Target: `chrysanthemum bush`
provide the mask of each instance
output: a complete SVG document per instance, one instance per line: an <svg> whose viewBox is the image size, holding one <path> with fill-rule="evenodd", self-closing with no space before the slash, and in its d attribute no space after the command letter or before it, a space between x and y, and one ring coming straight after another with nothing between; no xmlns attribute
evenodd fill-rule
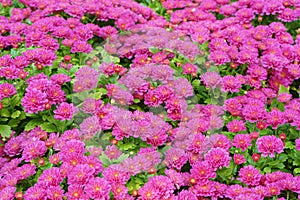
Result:
<svg viewBox="0 0 300 200"><path fill-rule="evenodd" d="M0 65L0 200L82 199L151 200L244 199L254 200L267 199L299 199L300 189L300 103L299 99L300 57L300 2L296 0L243 0L235 1L223 0L177 1L173 0L157 1L134 1L78 0L62 1L0 0L0 46L1 50Z"/></svg>

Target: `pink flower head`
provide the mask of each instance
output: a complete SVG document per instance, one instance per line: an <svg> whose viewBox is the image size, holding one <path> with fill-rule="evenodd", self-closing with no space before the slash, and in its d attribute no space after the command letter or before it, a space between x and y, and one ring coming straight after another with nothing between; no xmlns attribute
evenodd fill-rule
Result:
<svg viewBox="0 0 300 200"><path fill-rule="evenodd" d="M45 195L48 194L45 192L47 191L42 188L42 187L36 185L32 187L31 187L28 189L26 191L24 195L24 200L38 200L45 199Z"/></svg>
<svg viewBox="0 0 300 200"><path fill-rule="evenodd" d="M252 144L251 145L252 140L249 134L236 134L232 142L234 147L240 148L244 151L249 148Z"/></svg>
<svg viewBox="0 0 300 200"><path fill-rule="evenodd" d="M218 148L213 148L204 156L204 160L208 162L211 166L217 169L217 168L228 167L230 164L231 157L229 156L229 152L221 148L217 147Z"/></svg>
<svg viewBox="0 0 300 200"><path fill-rule="evenodd" d="M182 66L183 70L183 74L192 74L197 73L197 68L198 70L197 66L194 65L189 63L187 63Z"/></svg>
<svg viewBox="0 0 300 200"><path fill-rule="evenodd" d="M105 179L110 182L110 184L116 183L125 184L130 178L130 174L123 169L120 165L110 165L109 167L105 169L102 173Z"/></svg>
<svg viewBox="0 0 300 200"><path fill-rule="evenodd" d="M68 187L68 192L66 194L67 199L74 200L83 199L81 200L86 200L89 198L85 195L87 194L84 194L83 187L82 185L74 184L73 186L73 184Z"/></svg>
<svg viewBox="0 0 300 200"><path fill-rule="evenodd" d="M283 94L279 94L278 97L278 101L281 102L285 103L286 102L290 101L292 98L292 94L286 93L281 93Z"/></svg>
<svg viewBox="0 0 300 200"><path fill-rule="evenodd" d="M110 160L114 159L118 159L122 154L122 152L114 145L110 145L112 146L108 146L104 153L105 153L105 154Z"/></svg>
<svg viewBox="0 0 300 200"><path fill-rule="evenodd" d="M259 185L260 180L262 177L262 176L259 171L259 170L250 165L248 166L246 166L240 169L239 174L239 180L240 180L244 183L245 183L250 186L255 186Z"/></svg>
<svg viewBox="0 0 300 200"><path fill-rule="evenodd" d="M74 167L68 175L68 183L69 185L76 184L85 185L89 179L93 176L94 170L93 168L89 167L89 165L87 164L79 164Z"/></svg>
<svg viewBox="0 0 300 200"><path fill-rule="evenodd" d="M222 91L225 92L239 92L239 90L241 87L242 86L240 81L235 77L229 75L222 77L222 83L223 83L222 87Z"/></svg>
<svg viewBox="0 0 300 200"><path fill-rule="evenodd" d="M48 169L44 171L43 172L40 176L38 180L38 182L46 186L47 187L52 186L56 186L60 184L63 180L63 178L60 173L60 169L56 167L54 167L49 169Z"/></svg>
<svg viewBox="0 0 300 200"><path fill-rule="evenodd" d="M0 193L1 199L6 200L10 200L14 199L15 195L14 194L16 190L16 187L7 186L0 190Z"/></svg>
<svg viewBox="0 0 300 200"><path fill-rule="evenodd" d="M256 143L258 150L258 151L262 153L262 156L266 157L269 155L270 157L274 157L274 154L275 152L279 154L283 152L284 148L284 145L281 139L280 139L275 136L267 135L269 136L263 136L257 139Z"/></svg>
<svg viewBox="0 0 300 200"><path fill-rule="evenodd" d="M60 104L54 112L55 113L54 118L57 120L71 120L74 114L76 114L78 112L78 108L76 107L71 103L71 104L64 102Z"/></svg>
<svg viewBox="0 0 300 200"><path fill-rule="evenodd" d="M25 112L27 112L31 114L33 113L37 113L40 111L46 110L45 109L45 104L48 102L46 94L34 88L27 91L23 99L22 100L22 105L24 108Z"/></svg>
<svg viewBox="0 0 300 200"><path fill-rule="evenodd" d="M23 151L22 158L26 161L30 161L32 159L37 158L44 155L46 153L47 149L45 142L38 140L37 141L33 141L25 146Z"/></svg>
<svg viewBox="0 0 300 200"><path fill-rule="evenodd" d="M246 162L246 160L243 154L234 154L234 163L238 165L242 164Z"/></svg>
<svg viewBox="0 0 300 200"><path fill-rule="evenodd" d="M88 43L87 42L78 40L79 41L75 41L72 45L71 49L71 53L81 52L84 53L89 53L93 50L92 46Z"/></svg>
<svg viewBox="0 0 300 200"><path fill-rule="evenodd" d="M198 181L203 181L211 178L215 178L216 177L216 173L215 170L212 165L211 165L206 161L199 161L195 163L194 163L191 170L191 177Z"/></svg>
<svg viewBox="0 0 300 200"><path fill-rule="evenodd" d="M4 99L2 98L7 98L15 94L16 94L16 90L13 84L5 83L1 84L0 85L0 100Z"/></svg>
<svg viewBox="0 0 300 200"><path fill-rule="evenodd" d="M51 186L47 187L47 193L46 191L47 197L48 199L57 200L61 200L63 198L64 190L60 187L62 186L57 185L59 186Z"/></svg>
<svg viewBox="0 0 300 200"><path fill-rule="evenodd" d="M242 121L238 120L234 120L230 122L227 125L228 130L231 132L235 132L246 131L245 123Z"/></svg>
<svg viewBox="0 0 300 200"><path fill-rule="evenodd" d="M203 83L206 87L212 87L213 89L219 86L220 86L221 80L222 79L220 75L216 72L207 72L201 75L201 79Z"/></svg>
<svg viewBox="0 0 300 200"><path fill-rule="evenodd" d="M169 168L173 167L179 170L180 170L183 165L187 162L188 158L184 150L177 148L170 148L166 153L166 157L164 161L167 165Z"/></svg>
<svg viewBox="0 0 300 200"><path fill-rule="evenodd" d="M216 148L217 147L223 148L223 149L227 150L231 147L231 143L230 139L225 136L226 135L220 134L214 134L210 136L209 139L212 144L212 146Z"/></svg>
<svg viewBox="0 0 300 200"><path fill-rule="evenodd" d="M295 140L296 146L296 150L300 151L300 138L299 138Z"/></svg>
<svg viewBox="0 0 300 200"><path fill-rule="evenodd" d="M85 186L84 190L86 194L87 194L89 198L98 199L109 199L109 194L111 187L111 185L109 185L109 182L102 178L97 177L89 180L88 182Z"/></svg>

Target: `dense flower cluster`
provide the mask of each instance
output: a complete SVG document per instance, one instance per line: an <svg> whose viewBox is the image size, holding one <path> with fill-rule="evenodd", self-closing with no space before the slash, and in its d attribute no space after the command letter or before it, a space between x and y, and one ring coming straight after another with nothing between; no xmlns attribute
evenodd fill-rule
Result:
<svg viewBox="0 0 300 200"><path fill-rule="evenodd" d="M77 199L155 200L240 199L258 200L263 199L300 199L300 140L299 136L300 122L299 80L300 76L300 39L299 34L300 2L291 0L246 0L232 1L226 0L178 1L174 0L148 1L143 5L134 1L82 0L63 1L1 0L0 33L0 47L3 51L0 58L0 189L0 199L6 200Z"/></svg>

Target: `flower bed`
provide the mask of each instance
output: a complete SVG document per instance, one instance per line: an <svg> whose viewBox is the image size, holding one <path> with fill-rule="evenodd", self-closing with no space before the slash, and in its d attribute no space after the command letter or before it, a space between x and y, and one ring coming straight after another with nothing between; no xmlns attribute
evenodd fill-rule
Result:
<svg viewBox="0 0 300 200"><path fill-rule="evenodd" d="M190 1L186 0L144 1L73 0L67 1L1 0L0 16L0 136L0 200L80 199L153 200L245 199L249 200L272 199L299 199L300 189L300 103L299 99L300 57L300 3L296 0L202 0Z"/></svg>

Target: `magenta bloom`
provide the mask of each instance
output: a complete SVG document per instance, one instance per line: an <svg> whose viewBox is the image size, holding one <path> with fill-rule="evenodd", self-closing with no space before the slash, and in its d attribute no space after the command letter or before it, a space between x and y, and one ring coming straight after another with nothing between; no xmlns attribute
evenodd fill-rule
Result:
<svg viewBox="0 0 300 200"><path fill-rule="evenodd" d="M18 180L22 180L26 179L32 175L34 175L36 172L36 166L34 165L28 164L26 164L20 167L16 168L15 172L15 176L16 176Z"/></svg>
<svg viewBox="0 0 300 200"><path fill-rule="evenodd" d="M78 112L78 108L76 108L71 102L71 104L63 102L63 103L60 104L54 112L55 113L54 118L57 120L71 120L74 114L76 114Z"/></svg>
<svg viewBox="0 0 300 200"><path fill-rule="evenodd" d="M252 140L249 134L236 134L232 142L232 145L238 148L240 148L244 151L249 148L252 144L251 145Z"/></svg>
<svg viewBox="0 0 300 200"><path fill-rule="evenodd" d="M229 75L222 77L222 83L223 83L222 87L222 91L225 92L231 92L231 93L235 92L239 92L240 86L241 88L241 84L240 80L237 80L239 79L230 75Z"/></svg>
<svg viewBox="0 0 300 200"><path fill-rule="evenodd" d="M217 169L218 168L220 168L225 167L230 165L231 156L230 158L229 154L230 153L222 148L216 147L218 148L213 148L205 155L204 160L208 162L211 166Z"/></svg>
<svg viewBox="0 0 300 200"><path fill-rule="evenodd" d="M130 176L120 165L110 165L109 167L104 170L102 174L103 174L104 178L112 184L113 183L126 183L127 180L129 180Z"/></svg>
<svg viewBox="0 0 300 200"><path fill-rule="evenodd" d="M77 185L78 184L74 185L70 185L68 188L68 192L66 194L67 199L70 200L77 200L81 199L85 200L88 199L86 195L84 194L83 187L82 185Z"/></svg>
<svg viewBox="0 0 300 200"><path fill-rule="evenodd" d="M71 53L81 52L86 53L90 53L93 49L91 45L84 41L78 41L80 40L76 41L75 41L72 46L71 49Z"/></svg>
<svg viewBox="0 0 300 200"><path fill-rule="evenodd" d="M22 158L26 161L30 161L32 159L37 158L42 156L46 153L47 149L45 142L39 140L37 141L33 141L29 144L25 146L23 151Z"/></svg>
<svg viewBox="0 0 300 200"><path fill-rule="evenodd" d="M183 74L192 74L196 73L198 68L196 68L198 67L194 65L189 63L186 63L186 64L182 66L183 70Z"/></svg>
<svg viewBox="0 0 300 200"><path fill-rule="evenodd" d="M207 72L201 75L201 79L203 83L206 87L212 87L213 89L221 85L221 81L222 79L220 75L216 72Z"/></svg>
<svg viewBox="0 0 300 200"><path fill-rule="evenodd" d="M258 151L262 153L262 156L266 157L269 155L270 157L274 157L274 154L275 152L279 154L283 152L284 148L284 145L281 139L280 139L275 136L267 135L269 136L263 136L257 139L256 143L258 150Z"/></svg>
<svg viewBox="0 0 300 200"><path fill-rule="evenodd" d="M219 147L224 149L227 150L231 147L231 143L230 139L225 136L226 135L220 134L214 134L209 137L210 143L211 141L214 148Z"/></svg>
<svg viewBox="0 0 300 200"><path fill-rule="evenodd" d="M230 122L228 122L227 127L230 133L231 132L235 132L246 131L245 123L242 121L238 120L234 120Z"/></svg>
<svg viewBox="0 0 300 200"><path fill-rule="evenodd" d="M47 187L52 186L56 186L60 184L63 179L63 178L60 173L60 169L56 167L53 167L44 171L43 172L40 176L38 180L38 182L46 186Z"/></svg>
<svg viewBox="0 0 300 200"><path fill-rule="evenodd" d="M94 170L93 168L89 167L89 165L85 164L79 164L75 166L69 174L68 177L68 184L76 184L85 185L89 179L93 176Z"/></svg>
<svg viewBox="0 0 300 200"><path fill-rule="evenodd" d="M141 195L142 199L148 200L157 199L168 199L174 191L175 188L172 182L169 178L165 176L160 175L158 176L150 177L148 181L143 187L139 189L139 194Z"/></svg>
<svg viewBox="0 0 300 200"><path fill-rule="evenodd" d="M31 114L36 113L40 112L38 111L43 111L45 108L45 104L47 103L47 99L46 94L45 94L38 90L34 88L29 90L28 90L23 99L22 100L22 105L24 108L25 112L27 112Z"/></svg>
<svg viewBox="0 0 300 200"><path fill-rule="evenodd" d="M191 173L191 177L198 181L203 181L211 178L215 178L216 177L216 173L214 168L206 161L198 161L192 166Z"/></svg>
<svg viewBox="0 0 300 200"><path fill-rule="evenodd" d="M88 197L94 199L109 199L109 193L111 189L111 185L109 185L109 182L102 178L97 177L89 180L89 181L85 186L84 190Z"/></svg>
<svg viewBox="0 0 300 200"><path fill-rule="evenodd" d="M242 164L246 162L246 160L243 154L234 154L234 162L237 166L238 165Z"/></svg>
<svg viewBox="0 0 300 200"><path fill-rule="evenodd" d="M300 138L299 138L295 140L296 146L296 150L300 151Z"/></svg>
<svg viewBox="0 0 300 200"><path fill-rule="evenodd" d="M16 94L16 90L13 84L5 83L1 84L0 85L0 100L4 99L2 98L7 98L15 94Z"/></svg>
<svg viewBox="0 0 300 200"><path fill-rule="evenodd" d="M62 186L57 185L59 186L51 186L47 188L47 197L48 199L57 200L61 200L63 198L64 190L60 187Z"/></svg>
<svg viewBox="0 0 300 200"><path fill-rule="evenodd" d="M179 170L180 170L183 165L187 162L188 158L184 150L177 148L170 148L166 153L166 157L164 161L167 165L170 168L174 167L175 168Z"/></svg>
<svg viewBox="0 0 300 200"><path fill-rule="evenodd" d="M1 199L6 200L13 200L15 195L14 194L16 190L16 188L14 187L8 186L0 190L0 195Z"/></svg>
<svg viewBox="0 0 300 200"><path fill-rule="evenodd" d="M262 177L259 170L250 165L248 166L246 166L240 169L239 174L239 180L240 180L244 183L245 183L250 186L255 186L259 185L260 180Z"/></svg>
<svg viewBox="0 0 300 200"><path fill-rule="evenodd" d="M38 200L45 199L45 195L47 194L45 190L42 187L38 186L34 185L36 186L31 187L25 192L24 196L24 200Z"/></svg>
<svg viewBox="0 0 300 200"><path fill-rule="evenodd" d="M122 155L122 153L115 145L112 145L108 146L104 153L105 153L105 154L110 160L117 159Z"/></svg>

